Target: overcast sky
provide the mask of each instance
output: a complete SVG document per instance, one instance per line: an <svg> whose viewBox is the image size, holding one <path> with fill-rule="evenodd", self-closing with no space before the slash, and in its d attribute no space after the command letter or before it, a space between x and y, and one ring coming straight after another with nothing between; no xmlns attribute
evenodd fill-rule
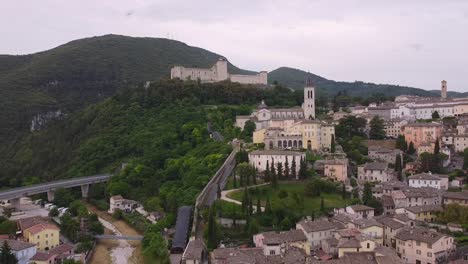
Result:
<svg viewBox="0 0 468 264"><path fill-rule="evenodd" d="M441 79L447 79L449 90L468 92L468 1L464 0L296 0L281 1L245 0L228 1L224 0L195 1L169 0L161 1L139 0L130 1L118 0L2 0L0 7L0 54L25 54L49 49L75 39L112 33L133 36L162 37L175 39L225 55L235 65L248 70L272 70L283 65L309 71L329 79L344 81L360 80L369 82L398 84L430 89L439 89Z"/></svg>

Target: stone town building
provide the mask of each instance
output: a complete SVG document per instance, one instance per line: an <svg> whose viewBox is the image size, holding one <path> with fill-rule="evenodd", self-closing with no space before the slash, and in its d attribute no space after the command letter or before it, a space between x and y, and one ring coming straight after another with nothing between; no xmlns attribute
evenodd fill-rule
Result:
<svg viewBox="0 0 468 264"><path fill-rule="evenodd" d="M368 149L368 158L373 159L371 160L377 161L386 162L395 164L395 160L397 155L400 154L400 161L402 164L403 158L403 153L401 150L397 149L391 149L383 148L379 146L369 146Z"/></svg>
<svg viewBox="0 0 468 264"><path fill-rule="evenodd" d="M334 209L334 213L336 217L337 214L342 214L349 218L357 219L366 218L373 218L374 216L374 208L364 205L357 205L359 204L355 205L348 206L344 208Z"/></svg>
<svg viewBox="0 0 468 264"><path fill-rule="evenodd" d="M443 209L441 205L421 205L419 206L415 206L403 208L396 209L396 213L406 214L410 219L421 222L433 222L435 221L437 217L437 213L441 212Z"/></svg>
<svg viewBox="0 0 468 264"><path fill-rule="evenodd" d="M323 160L324 170L324 176L335 181L346 183L348 179L348 173L347 175L348 167L348 159L332 159L330 160Z"/></svg>
<svg viewBox="0 0 468 264"><path fill-rule="evenodd" d="M194 239L196 240L190 240L187 245L182 256L182 264L201 264L206 263L207 257L207 250L202 240L198 239Z"/></svg>
<svg viewBox="0 0 468 264"><path fill-rule="evenodd" d="M436 141L436 139L440 139L442 134L443 128L442 124L433 122L429 123L413 123L403 126L403 134L408 145L413 142L415 148L417 148L423 143Z"/></svg>
<svg viewBox="0 0 468 264"><path fill-rule="evenodd" d="M287 231L277 232L274 231L261 233L254 235L253 240L255 247L262 248L264 255L282 255L291 248L297 248L302 249L306 252L310 252L310 246L306 237L302 230L291 230Z"/></svg>
<svg viewBox="0 0 468 264"><path fill-rule="evenodd" d="M393 180L395 177L395 171L388 167L388 163L384 162L373 162L371 163L367 163L363 165L358 166L358 180L363 181L374 181L385 182Z"/></svg>
<svg viewBox="0 0 468 264"><path fill-rule="evenodd" d="M327 219L323 219L319 220L312 221L308 220L302 220L296 224L296 230L302 230L307 238L308 243L313 247L321 246L322 241L326 240L326 239L334 237L334 232L337 230L346 228L342 224L335 222L328 221Z"/></svg>
<svg viewBox="0 0 468 264"><path fill-rule="evenodd" d="M399 231L395 238L396 238L396 250L399 256L407 263L431 263L433 264L438 263L446 263L448 255L455 249L453 237L448 236L444 234L432 231L425 228L406 228Z"/></svg>
<svg viewBox="0 0 468 264"><path fill-rule="evenodd" d="M468 134L463 134L465 135L457 135L453 136L454 147L456 152L463 152L467 147L468 149Z"/></svg>
<svg viewBox="0 0 468 264"><path fill-rule="evenodd" d="M271 168L273 162L276 169L278 163L282 163L283 169L285 168L285 164L287 160L288 165L291 170L293 161L295 161L296 167L296 172L299 172L300 164L301 159L305 159L305 153L303 152L282 150L256 150L258 151L253 151L249 153L249 162L252 166L256 168L258 172L262 172L266 170L267 162Z"/></svg>
<svg viewBox="0 0 468 264"><path fill-rule="evenodd" d="M443 204L446 205L455 203L463 206L468 206L468 191L464 190L466 191L458 192L445 192L443 195Z"/></svg>
<svg viewBox="0 0 468 264"><path fill-rule="evenodd" d="M377 219L377 221L383 224L383 244L388 247L393 247L391 248L396 249L396 241L395 237L398 232L404 228L408 226L408 225L406 221L401 221L400 219L392 217L393 216L385 216Z"/></svg>
<svg viewBox="0 0 468 264"><path fill-rule="evenodd" d="M441 190L448 190L449 180L447 175L443 175L427 173L421 173L419 174L413 175L408 177L409 185L411 187L418 188L425 187L429 187Z"/></svg>
<svg viewBox="0 0 468 264"><path fill-rule="evenodd" d="M266 85L268 73L266 71L262 71L257 74L253 75L248 75L232 74L228 73L228 63L225 58L221 57L211 68L188 68L181 66L174 66L171 70L171 79L178 78L184 80L186 79L197 80L199 79L202 82L217 82L227 80L244 84L259 84Z"/></svg>
<svg viewBox="0 0 468 264"><path fill-rule="evenodd" d="M397 118L398 119L386 120L384 123L384 128L387 137L396 138L401 134L402 127L407 124L408 124L408 121Z"/></svg>

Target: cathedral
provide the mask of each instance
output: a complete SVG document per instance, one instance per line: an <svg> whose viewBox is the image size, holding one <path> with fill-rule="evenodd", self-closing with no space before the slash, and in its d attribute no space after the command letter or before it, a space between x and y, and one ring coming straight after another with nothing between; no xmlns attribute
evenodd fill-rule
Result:
<svg viewBox="0 0 468 264"><path fill-rule="evenodd" d="M301 149L318 150L330 148L332 137L334 134L334 126L325 122L316 119L315 110L315 88L312 81L309 78L304 89L304 102L301 107L287 108L269 108L263 100L249 116L236 116L236 125L243 129L246 122L251 120L256 126L253 136L253 143L264 143L267 150L272 149L292 149L297 150Z"/></svg>

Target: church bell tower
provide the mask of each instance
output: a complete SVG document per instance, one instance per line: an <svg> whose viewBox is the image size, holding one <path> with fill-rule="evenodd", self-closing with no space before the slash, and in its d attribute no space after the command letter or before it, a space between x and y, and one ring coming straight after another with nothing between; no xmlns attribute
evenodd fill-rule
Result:
<svg viewBox="0 0 468 264"><path fill-rule="evenodd" d="M441 97L442 99L446 99L447 97L447 81L443 80L442 79L441 86Z"/></svg>
<svg viewBox="0 0 468 264"><path fill-rule="evenodd" d="M305 119L315 119L315 88L313 82L310 78L307 78L306 83L304 90L304 100L303 107L304 115Z"/></svg>

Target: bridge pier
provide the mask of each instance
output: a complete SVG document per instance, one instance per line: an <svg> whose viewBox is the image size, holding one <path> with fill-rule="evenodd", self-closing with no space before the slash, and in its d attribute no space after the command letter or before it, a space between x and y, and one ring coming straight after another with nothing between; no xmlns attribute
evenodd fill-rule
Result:
<svg viewBox="0 0 468 264"><path fill-rule="evenodd" d="M47 192L47 200L50 202L54 201L55 195L55 190L50 190L48 191Z"/></svg>
<svg viewBox="0 0 468 264"><path fill-rule="evenodd" d="M84 184L86 185L81 185L82 198L87 199L88 197L88 195L90 184Z"/></svg>
<svg viewBox="0 0 468 264"><path fill-rule="evenodd" d="M22 198L13 198L15 199L10 199L10 203L12 207L18 210L20 210L20 199Z"/></svg>

